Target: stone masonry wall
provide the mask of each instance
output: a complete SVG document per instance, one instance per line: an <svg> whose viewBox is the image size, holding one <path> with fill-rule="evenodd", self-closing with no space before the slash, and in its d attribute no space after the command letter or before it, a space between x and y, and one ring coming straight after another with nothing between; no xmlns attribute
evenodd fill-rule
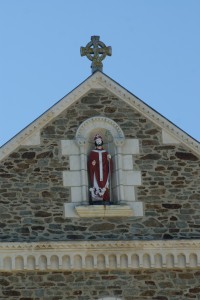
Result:
<svg viewBox="0 0 200 300"><path fill-rule="evenodd" d="M82 98L45 127L41 132L41 145L21 147L0 163L0 241L16 241L73 240L120 240L147 239L200 238L200 160L185 147L181 145L162 145L161 130L137 112L123 102L107 92L94 91L87 96ZM70 190L63 186L62 172L69 169L68 157L61 155L61 140L68 139L74 139L76 131L80 124L88 118L99 115L110 118L117 122L124 132L126 138L137 138L140 142L140 155L134 156L134 169L142 172L142 185L137 188L138 201L143 201L145 208L145 217L127 218L63 219L63 204L70 201Z"/></svg>
<svg viewBox="0 0 200 300"><path fill-rule="evenodd" d="M200 300L200 271L191 269L179 270L152 270L135 271L137 270L123 271L114 270L110 271L89 272L44 272L40 271L36 272L30 272L0 273L0 299L19 300L81 300L97 300L106 297L114 297L125 300L144 300L148 299L155 300L186 300L191 299L196 300Z"/></svg>

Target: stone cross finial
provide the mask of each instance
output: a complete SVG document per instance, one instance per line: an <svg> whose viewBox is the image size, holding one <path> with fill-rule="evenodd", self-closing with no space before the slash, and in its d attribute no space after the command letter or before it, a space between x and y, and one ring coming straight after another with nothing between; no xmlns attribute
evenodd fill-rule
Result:
<svg viewBox="0 0 200 300"><path fill-rule="evenodd" d="M81 56L87 56L88 59L92 61L91 67L92 69L92 73L93 73L99 70L100 71L104 70L103 69L103 66L102 61L107 55L110 56L112 55L112 49L110 46L106 47L104 43L100 41L99 40L100 37L98 36L93 36L92 35L91 40L86 46L87 47L81 47L80 50Z"/></svg>

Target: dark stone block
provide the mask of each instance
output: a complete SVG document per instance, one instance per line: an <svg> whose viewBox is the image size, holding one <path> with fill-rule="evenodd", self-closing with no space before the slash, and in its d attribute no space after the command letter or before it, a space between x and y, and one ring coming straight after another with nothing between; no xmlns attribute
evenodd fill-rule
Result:
<svg viewBox="0 0 200 300"><path fill-rule="evenodd" d="M48 275L47 278L48 281L56 282L60 282L61 280L61 282L65 281L64 275L63 277L61 274L50 274L52 275Z"/></svg>
<svg viewBox="0 0 200 300"><path fill-rule="evenodd" d="M200 200L200 192L199 194L195 193L196 194L192 194L189 198L191 200Z"/></svg>
<svg viewBox="0 0 200 300"><path fill-rule="evenodd" d="M166 238L166 240L170 239L173 239L173 236L169 234L164 234L163 237L164 241Z"/></svg>
<svg viewBox="0 0 200 300"><path fill-rule="evenodd" d="M117 108L115 107L106 107L104 111L106 112L104 113L114 113L115 112Z"/></svg>
<svg viewBox="0 0 200 300"><path fill-rule="evenodd" d="M47 134L55 134L55 127L53 126L48 126L44 129L44 133Z"/></svg>
<svg viewBox="0 0 200 300"><path fill-rule="evenodd" d="M157 160L161 158L162 157L158 154L148 154L146 155L141 157L142 160Z"/></svg>
<svg viewBox="0 0 200 300"><path fill-rule="evenodd" d="M145 281L145 284L148 285L152 286L156 286L155 282L153 281Z"/></svg>
<svg viewBox="0 0 200 300"><path fill-rule="evenodd" d="M36 153L34 152L26 152L22 154L22 158L25 159L31 159L35 158Z"/></svg>
<svg viewBox="0 0 200 300"><path fill-rule="evenodd" d="M181 204L177 204L171 203L173 204L169 203L166 203L162 204L163 207L169 209L178 209L182 208L182 205Z"/></svg>
<svg viewBox="0 0 200 300"><path fill-rule="evenodd" d="M20 157L19 153L15 152L14 152L10 154L10 157L13 158L19 158Z"/></svg>
<svg viewBox="0 0 200 300"><path fill-rule="evenodd" d="M94 231L102 231L113 230L115 227L115 225L110 223L101 223L99 224L93 224L90 228L89 226L89 230Z"/></svg>
<svg viewBox="0 0 200 300"><path fill-rule="evenodd" d="M10 297L13 297L11 296L15 297L19 296L22 294L18 291L12 290L8 290L6 291L2 291L3 295Z"/></svg>
<svg viewBox="0 0 200 300"><path fill-rule="evenodd" d="M171 150L175 149L175 146L171 145L161 145L163 146L158 146L154 148L157 150Z"/></svg>
<svg viewBox="0 0 200 300"><path fill-rule="evenodd" d="M1 278L0 279L0 286L5 286L3 287L8 286L10 285L10 284L8 280Z"/></svg>
<svg viewBox="0 0 200 300"><path fill-rule="evenodd" d="M102 276L102 280L107 280L105 281L110 280L115 280L119 277L111 275L106 275L108 276Z"/></svg>
<svg viewBox="0 0 200 300"><path fill-rule="evenodd" d="M81 99L81 102L84 104L91 104L98 103L99 102L99 98L97 97L85 97Z"/></svg>
<svg viewBox="0 0 200 300"><path fill-rule="evenodd" d="M168 300L168 298L164 296L157 296L152 298L154 300Z"/></svg>
<svg viewBox="0 0 200 300"><path fill-rule="evenodd" d="M87 230L87 227L85 226L71 225L66 225L64 229L66 231L83 231Z"/></svg>
<svg viewBox="0 0 200 300"><path fill-rule="evenodd" d="M37 155L36 158L40 159L41 158L47 158L45 157L52 158L53 156L53 155L52 151L45 151L47 152L43 152Z"/></svg>
<svg viewBox="0 0 200 300"><path fill-rule="evenodd" d="M160 132L159 131L159 130L155 128L147 130L146 131L145 133L147 134L154 135Z"/></svg>
<svg viewBox="0 0 200 300"><path fill-rule="evenodd" d="M144 146L151 145L158 145L158 141L156 140L145 140L145 138L142 142L143 147Z"/></svg>
<svg viewBox="0 0 200 300"><path fill-rule="evenodd" d="M48 191L43 191L42 194L43 197L51 197L52 194Z"/></svg>
<svg viewBox="0 0 200 300"><path fill-rule="evenodd" d="M67 239L72 240L84 240L85 238L85 236L84 235L80 235L70 234L72 235L67 235Z"/></svg>
<svg viewBox="0 0 200 300"><path fill-rule="evenodd" d="M30 228L34 231L42 231L46 228L43 226L33 226Z"/></svg>
<svg viewBox="0 0 200 300"><path fill-rule="evenodd" d="M5 178L13 178L14 176L14 174L6 173L2 173L4 174L0 174L0 177Z"/></svg>
<svg viewBox="0 0 200 300"><path fill-rule="evenodd" d="M30 231L28 227L23 227L25 228L20 228L16 230L18 232L22 234L26 234L29 235L30 233Z"/></svg>
<svg viewBox="0 0 200 300"><path fill-rule="evenodd" d="M44 211L39 211L35 213L35 217L50 217L51 215L52 214Z"/></svg>
<svg viewBox="0 0 200 300"><path fill-rule="evenodd" d="M18 300L33 300L33 298L31 297L20 297L20 299Z"/></svg>
<svg viewBox="0 0 200 300"><path fill-rule="evenodd" d="M154 290L145 290L147 291L143 291L140 295L146 297L151 297L155 295L156 291Z"/></svg>
<svg viewBox="0 0 200 300"><path fill-rule="evenodd" d="M177 158L184 160L194 161L198 161L198 159L194 154L185 152L176 152L175 154Z"/></svg>
<svg viewBox="0 0 200 300"><path fill-rule="evenodd" d="M147 219L145 222L144 220L144 225L148 227L163 227L163 224L154 218L151 218Z"/></svg>
<svg viewBox="0 0 200 300"><path fill-rule="evenodd" d="M193 279L194 277L195 276L191 273L182 273L177 275L179 276L178 277L181 279Z"/></svg>
<svg viewBox="0 0 200 300"><path fill-rule="evenodd" d="M19 163L18 165L17 163L17 168L20 172L20 168L22 170L28 169L29 168L29 164L23 163Z"/></svg>

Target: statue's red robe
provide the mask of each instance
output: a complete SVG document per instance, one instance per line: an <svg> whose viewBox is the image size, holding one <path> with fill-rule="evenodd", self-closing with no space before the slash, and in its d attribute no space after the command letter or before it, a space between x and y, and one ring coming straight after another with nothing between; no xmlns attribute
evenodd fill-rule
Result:
<svg viewBox="0 0 200 300"><path fill-rule="evenodd" d="M103 149L99 150L95 149L97 150L92 150L89 156L88 166L90 179L90 183L92 187L90 189L93 200L101 200L108 201L110 200L109 191L109 183L110 175L109 175L112 169L112 163L111 158L107 151Z"/></svg>

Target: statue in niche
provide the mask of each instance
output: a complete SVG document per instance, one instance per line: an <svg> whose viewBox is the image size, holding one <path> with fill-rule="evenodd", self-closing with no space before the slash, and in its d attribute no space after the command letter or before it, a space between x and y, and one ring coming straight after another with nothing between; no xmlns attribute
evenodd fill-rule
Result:
<svg viewBox="0 0 200 300"><path fill-rule="evenodd" d="M90 180L91 188L89 189L91 193L92 203L95 204L95 203L110 204L111 199L110 192L111 187L109 185L111 184L112 162L111 156L103 147L103 141L102 137L98 134L96 134L94 138L95 148L95 149L90 152L88 163L89 176Z"/></svg>

